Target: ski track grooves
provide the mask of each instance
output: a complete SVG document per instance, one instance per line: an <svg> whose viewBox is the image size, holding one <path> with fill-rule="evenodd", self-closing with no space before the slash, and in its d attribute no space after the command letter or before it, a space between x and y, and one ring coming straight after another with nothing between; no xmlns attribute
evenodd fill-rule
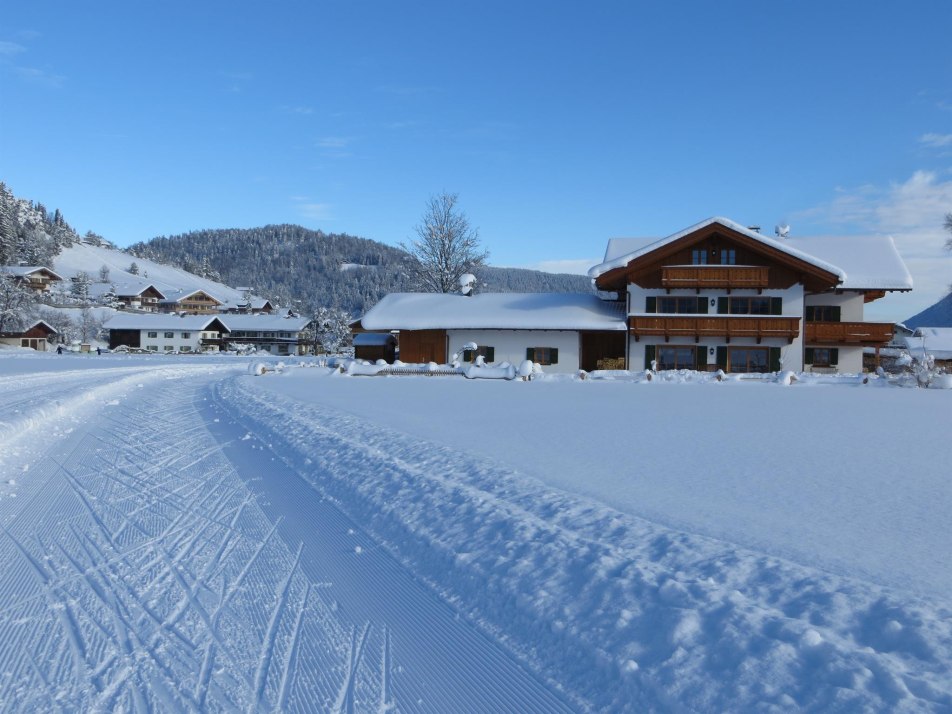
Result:
<svg viewBox="0 0 952 714"><path fill-rule="evenodd" d="M298 565L304 548L293 549L277 535L277 523L268 517L207 428L193 401L197 389L234 369L205 366L173 370L128 368L31 375L0 379L0 475L17 473L16 498L0 498L0 710L177 711L217 710L333 712L340 690L348 683L353 711L374 709L389 696L380 690L387 678L379 667L396 665L373 658L352 662L347 637L355 625L337 610L324 579L310 579ZM25 414L26 406L45 402L51 406ZM379 644L380 633L366 635ZM31 467L21 473L22 460Z"/></svg>

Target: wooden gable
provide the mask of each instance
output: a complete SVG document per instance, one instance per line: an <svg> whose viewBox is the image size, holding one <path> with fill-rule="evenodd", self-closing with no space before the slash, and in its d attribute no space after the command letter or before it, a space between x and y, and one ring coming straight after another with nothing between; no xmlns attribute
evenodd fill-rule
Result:
<svg viewBox="0 0 952 714"><path fill-rule="evenodd" d="M800 282L810 291L830 290L840 281L838 276L792 254L766 244L715 221L634 259L626 265L610 270L595 279L598 290L623 291L630 282L647 289L672 287L670 281L664 280L664 268L671 266L693 266L700 251L706 258L705 267L734 265L755 268L765 268L763 281L757 287L775 289L786 289ZM730 264L722 258L732 257Z"/></svg>

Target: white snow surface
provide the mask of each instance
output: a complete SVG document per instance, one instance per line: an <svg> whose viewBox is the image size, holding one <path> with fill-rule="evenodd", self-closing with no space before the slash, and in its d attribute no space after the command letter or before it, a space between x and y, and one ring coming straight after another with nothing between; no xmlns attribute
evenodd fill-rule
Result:
<svg viewBox="0 0 952 714"><path fill-rule="evenodd" d="M43 355L0 354L0 709L490 712L615 711L949 711L952 706L952 534L947 526L952 490L947 474L949 390L901 389L882 380L834 377L718 382L690 373L661 373L652 380L618 371L583 380L535 374L532 381L467 380L457 376L359 377L293 358L252 376L253 363L236 357Z"/></svg>
<svg viewBox="0 0 952 714"><path fill-rule="evenodd" d="M603 301L591 294L563 293L488 293L469 296L453 293L391 293L384 297L361 318L362 327L369 330L476 329L625 330L626 325L620 306Z"/></svg>

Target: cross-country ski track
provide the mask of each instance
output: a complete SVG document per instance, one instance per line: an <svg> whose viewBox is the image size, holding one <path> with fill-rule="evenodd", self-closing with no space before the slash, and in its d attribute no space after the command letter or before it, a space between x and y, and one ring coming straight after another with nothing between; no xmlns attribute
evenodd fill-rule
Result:
<svg viewBox="0 0 952 714"><path fill-rule="evenodd" d="M0 507L0 706L6 710L177 711L199 710L382 711L570 711L568 701L497 642L464 618L272 452L266 439L234 439L231 418L210 401L209 383L234 376L234 368L215 366L183 369L125 369L7 378L0 399L1 413L16 416L0 425L5 473L16 463L25 477L6 481ZM46 402L49 407L30 413L30 405Z"/></svg>
<svg viewBox="0 0 952 714"><path fill-rule="evenodd" d="M0 359L0 711L479 712L952 711L952 602L945 593L950 571L945 520L952 494L942 453L948 393L867 386L679 385L552 380L505 384L438 377L352 377L305 359L255 377L247 360L228 357L48 356ZM839 413L889 412L905 451L867 449L863 424L851 427ZM703 450L678 449L667 414L690 415ZM759 409L770 416L760 436L738 441L728 426ZM769 420L799 425L784 443L811 444L810 449L777 450ZM603 419L621 400L638 407L630 423ZM857 466L828 475L822 466L851 449ZM698 405L714 405L725 418L712 424Z"/></svg>

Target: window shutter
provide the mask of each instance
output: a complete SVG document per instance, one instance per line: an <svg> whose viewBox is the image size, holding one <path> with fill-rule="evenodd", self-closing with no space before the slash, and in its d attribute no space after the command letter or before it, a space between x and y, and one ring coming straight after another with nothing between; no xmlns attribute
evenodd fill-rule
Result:
<svg viewBox="0 0 952 714"><path fill-rule="evenodd" d="M485 347L485 362L494 362L494 347Z"/></svg>
<svg viewBox="0 0 952 714"><path fill-rule="evenodd" d="M728 314L728 297L719 297L718 299L717 306L718 314Z"/></svg>
<svg viewBox="0 0 952 714"><path fill-rule="evenodd" d="M475 350L463 350L463 361L473 363L475 356Z"/></svg>
<svg viewBox="0 0 952 714"><path fill-rule="evenodd" d="M716 363L718 368L726 372L728 367L728 352L726 346L718 346L716 349Z"/></svg>
<svg viewBox="0 0 952 714"><path fill-rule="evenodd" d="M698 345L695 349L696 363L695 368L699 371L706 371L707 363L707 348Z"/></svg>
<svg viewBox="0 0 952 714"><path fill-rule="evenodd" d="M810 322L815 321L815 310L813 306L805 306L805 321Z"/></svg>
<svg viewBox="0 0 952 714"><path fill-rule="evenodd" d="M550 364L554 365L558 363L558 348L550 348Z"/></svg>
<svg viewBox="0 0 952 714"><path fill-rule="evenodd" d="M841 322L841 306L833 306L831 309L831 316L833 321L837 322Z"/></svg>
<svg viewBox="0 0 952 714"><path fill-rule="evenodd" d="M777 347L771 347L769 350L769 368L771 372L778 372L781 368L781 348Z"/></svg>
<svg viewBox="0 0 952 714"><path fill-rule="evenodd" d="M806 348L804 352L804 364L814 364L814 348Z"/></svg>
<svg viewBox="0 0 952 714"><path fill-rule="evenodd" d="M646 313L656 313L656 297L650 296L646 298L646 307L645 309Z"/></svg>
<svg viewBox="0 0 952 714"><path fill-rule="evenodd" d="M697 297L697 314L708 314L708 298L704 297Z"/></svg>
<svg viewBox="0 0 952 714"><path fill-rule="evenodd" d="M838 365L838 348L831 348L830 351L830 365Z"/></svg>
<svg viewBox="0 0 952 714"><path fill-rule="evenodd" d="M535 348L530 347L526 349L526 359L530 361L535 362Z"/></svg>
<svg viewBox="0 0 952 714"><path fill-rule="evenodd" d="M651 369L651 363L655 358L655 345L645 345L645 369Z"/></svg>
<svg viewBox="0 0 952 714"><path fill-rule="evenodd" d="M782 304L783 302L781 297L770 297L770 309L771 315L782 315Z"/></svg>

